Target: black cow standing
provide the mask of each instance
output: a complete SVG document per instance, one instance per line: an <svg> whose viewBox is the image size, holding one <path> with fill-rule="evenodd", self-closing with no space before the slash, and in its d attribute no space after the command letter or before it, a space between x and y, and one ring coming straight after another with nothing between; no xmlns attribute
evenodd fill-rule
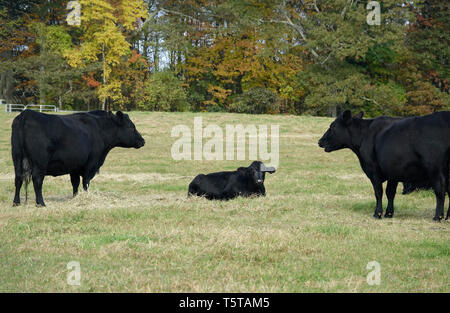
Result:
<svg viewBox="0 0 450 313"><path fill-rule="evenodd" d="M128 115L118 111L115 116L112 112L96 111L61 116L41 113L29 110L25 110L13 120L11 137L12 155L15 171L15 194L13 205L20 205L20 191L23 181L27 184L32 177L35 192L37 205L45 206L42 194L42 188L44 177L48 175L55 176L70 174L74 197L77 194L81 175L84 190L88 189L90 181L99 170L110 150L115 147L138 148L144 146L145 142Z"/></svg>
<svg viewBox="0 0 450 313"><path fill-rule="evenodd" d="M205 175L201 174L195 177L189 185L188 192L188 197L192 195L203 196L208 199L227 200L240 196L246 197L251 196L265 196L265 189L264 184L265 176L265 172L274 173L276 168L270 167L266 167L261 161L255 161L248 167L241 167L234 171L217 172Z"/></svg>
<svg viewBox="0 0 450 313"><path fill-rule="evenodd" d="M436 196L436 211L434 220L440 221L444 215L445 192L450 194L449 177L450 145L450 112L448 111L434 113L426 116L397 119L386 117L381 117L373 119L362 119L363 113L352 117L351 112L347 110L339 115L319 141L319 146L329 152L345 148L351 149L357 156L364 171L372 183L376 199L376 205L374 217L381 218L383 210L382 206L383 182L387 181L386 193L388 201L385 217L393 217L394 211L394 199L398 182L404 182L415 183L425 181L431 182Z"/></svg>

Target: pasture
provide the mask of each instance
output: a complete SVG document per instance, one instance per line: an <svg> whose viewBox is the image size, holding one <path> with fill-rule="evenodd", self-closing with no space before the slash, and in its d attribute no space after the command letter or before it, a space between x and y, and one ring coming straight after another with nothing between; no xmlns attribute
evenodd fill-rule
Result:
<svg viewBox="0 0 450 313"><path fill-rule="evenodd" d="M45 178L43 192L47 207L35 207L33 188L29 186L29 202L18 207L11 207L14 194L13 167L10 152L11 123L15 115L1 112L0 120L0 292L307 292L450 292L450 221L433 222L435 199L432 192L425 191L403 196L399 185L394 219L372 219L375 202L371 185L362 171L355 155L349 149L326 154L316 143L332 120L328 118L297 116L246 115L211 113L130 113L130 117L146 140L146 144L141 150L116 148L108 156L99 174L92 181L89 190L73 198L69 176ZM188 184L197 174L233 169L249 165L252 161L174 161L171 156L171 147L176 138L170 138L171 128L179 123L192 127L195 116L203 116L203 125L214 122L225 129L225 124L280 124L280 164L275 174L266 176L267 198L239 198L225 202L186 197ZM72 286L66 283L69 261L78 261L81 267L81 286ZM366 281L369 261L377 261L381 267L381 284L371 286ZM388 202L384 196L383 208Z"/></svg>

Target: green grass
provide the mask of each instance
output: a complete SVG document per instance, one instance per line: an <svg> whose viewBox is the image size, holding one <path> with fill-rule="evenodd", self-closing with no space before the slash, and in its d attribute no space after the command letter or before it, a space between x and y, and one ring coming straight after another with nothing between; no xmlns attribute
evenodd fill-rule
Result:
<svg viewBox="0 0 450 313"><path fill-rule="evenodd" d="M34 207L34 194L30 185L31 200L19 207L12 207L13 192L13 167L10 154L10 127L14 114L0 113L0 264L0 292L32 292L45 291L68 292L268 292L450 292L450 222L433 223L435 199L431 192L420 192L405 196L398 194L394 219L373 220L372 216L375 202L371 185L360 168L356 156L347 150L326 154L316 145L332 119L290 116L175 113L134 113L129 114L148 143L141 149L113 149L89 189L73 199L69 176L45 177L44 188L45 209ZM187 186L196 174L231 169L248 165L251 161L173 161L170 154L171 145L177 139L169 137L172 127L178 124L193 125L194 116L203 116L203 124L276 124L280 125L280 164L276 174L266 176L267 198L238 198L227 203L196 198L186 199ZM367 265L372 260L381 264L381 285L371 287L366 283ZM69 261L79 261L81 268L81 286L71 286L66 283Z"/></svg>

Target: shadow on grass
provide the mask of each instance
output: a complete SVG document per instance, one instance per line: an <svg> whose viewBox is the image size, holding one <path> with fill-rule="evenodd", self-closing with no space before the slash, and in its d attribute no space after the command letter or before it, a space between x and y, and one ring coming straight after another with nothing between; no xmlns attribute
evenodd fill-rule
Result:
<svg viewBox="0 0 450 313"><path fill-rule="evenodd" d="M355 202L351 203L350 206L351 210L357 212L363 213L365 214L369 213L373 213L373 212L375 208L375 202L373 201L361 201L355 200Z"/></svg>
<svg viewBox="0 0 450 313"><path fill-rule="evenodd" d="M49 196L45 197L44 195L44 201L49 201L58 203L70 201L70 200L74 199L73 195L71 193L70 195L64 196ZM35 201L34 198L33 201Z"/></svg>
<svg viewBox="0 0 450 313"><path fill-rule="evenodd" d="M394 204L394 218L421 220L425 218L429 218L431 219L434 213L434 209L429 206L419 207L415 205L408 204L402 203ZM357 200L349 205L352 211L361 213L362 214L368 214L373 215L376 205L375 201L357 201ZM386 203L383 206L383 217L386 210Z"/></svg>
<svg viewBox="0 0 450 313"><path fill-rule="evenodd" d="M418 258L431 258L431 259L440 257L445 258L450 257L450 245L446 242L442 242L426 239L418 242L410 242L406 243L406 246L411 248L414 250L409 254L413 257Z"/></svg>

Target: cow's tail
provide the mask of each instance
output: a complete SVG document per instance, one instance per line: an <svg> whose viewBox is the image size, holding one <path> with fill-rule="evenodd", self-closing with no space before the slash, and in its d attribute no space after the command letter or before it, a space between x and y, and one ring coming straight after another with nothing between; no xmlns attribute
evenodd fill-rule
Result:
<svg viewBox="0 0 450 313"><path fill-rule="evenodd" d="M12 150L12 157L14 165L15 171L15 175L21 177L25 185L25 202L28 198L28 186L31 180L31 164L29 159L26 154L24 146L24 111L14 119L12 126L11 144Z"/></svg>
<svg viewBox="0 0 450 313"><path fill-rule="evenodd" d="M31 174L31 165L28 159L27 157L23 158L22 164L23 172L22 177L25 184L25 202L27 202L28 198L28 186L31 180L32 175Z"/></svg>

